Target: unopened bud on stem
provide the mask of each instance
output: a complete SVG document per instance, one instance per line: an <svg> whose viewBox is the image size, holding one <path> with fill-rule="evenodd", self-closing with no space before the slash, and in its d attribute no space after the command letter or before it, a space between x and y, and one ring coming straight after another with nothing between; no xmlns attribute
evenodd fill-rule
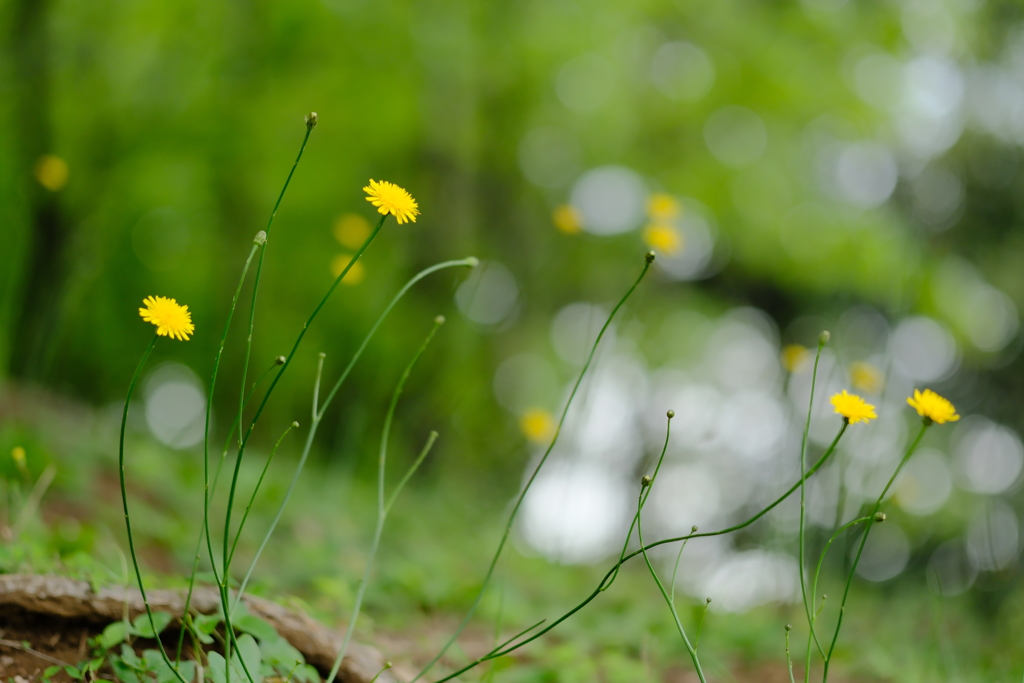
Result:
<svg viewBox="0 0 1024 683"><path fill-rule="evenodd" d="M267 235L265 231L261 230L254 237L253 243L258 246L262 246L266 243L267 239Z"/></svg>
<svg viewBox="0 0 1024 683"><path fill-rule="evenodd" d="M446 320L445 316L441 315L437 315L434 320L435 324L439 326L444 324Z"/></svg>
<svg viewBox="0 0 1024 683"><path fill-rule="evenodd" d="M886 514L881 512L877 512L874 516L874 523L882 523L887 519Z"/></svg>
<svg viewBox="0 0 1024 683"><path fill-rule="evenodd" d="M666 414L669 420L675 417L675 411L670 409L671 410L668 410Z"/></svg>
<svg viewBox="0 0 1024 683"><path fill-rule="evenodd" d="M645 489L651 485L652 479L650 475L644 475L641 480L641 489Z"/></svg>
<svg viewBox="0 0 1024 683"><path fill-rule="evenodd" d="M819 338L819 345L823 346L830 341L830 332L827 330L825 330L820 333Z"/></svg>
<svg viewBox="0 0 1024 683"><path fill-rule="evenodd" d="M316 127L318 120L318 116L316 112L311 112L305 116L305 121L307 129L311 130Z"/></svg>
<svg viewBox="0 0 1024 683"><path fill-rule="evenodd" d="M275 358L275 364L279 366L283 365L286 363L287 359L284 355L280 355Z"/></svg>
<svg viewBox="0 0 1024 683"><path fill-rule="evenodd" d="M646 263L650 264L654 262L656 256L653 250L646 253L645 258Z"/></svg>
<svg viewBox="0 0 1024 683"><path fill-rule="evenodd" d="M292 428L297 429L301 426L300 425L297 421L293 421L292 426Z"/></svg>

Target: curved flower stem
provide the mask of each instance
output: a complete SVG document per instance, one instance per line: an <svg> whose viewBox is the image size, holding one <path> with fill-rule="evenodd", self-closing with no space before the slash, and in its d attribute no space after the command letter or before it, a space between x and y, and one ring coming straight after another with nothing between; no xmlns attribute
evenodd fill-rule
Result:
<svg viewBox="0 0 1024 683"><path fill-rule="evenodd" d="M125 480L124 449L126 426L130 402L142 370L149 358L157 342L158 337L155 333L137 366L130 382L124 405L120 429L118 458L120 487L130 554L139 588L151 627L156 635L156 628L151 607L149 603L135 549L131 525ZM169 657L160 638L155 637L162 657L180 683L187 683L175 665Z"/></svg>
<svg viewBox="0 0 1024 683"><path fill-rule="evenodd" d="M511 531L515 519L527 493L556 444L570 407L582 381L593 360L597 348L615 316L641 282L648 271L653 261L653 251L646 258L641 273L614 307L601 329L579 374L570 393L549 445L517 497L506 523L497 548L493 555L486 573L475 598L465 617L445 644L439 651L413 678L409 683L414 683L426 674L447 651L466 627L477 609L487 588Z"/></svg>
<svg viewBox="0 0 1024 683"><path fill-rule="evenodd" d="M882 504L888 491L920 443L930 423L924 422L918 434L911 444L876 501L870 514L853 562L850 568L839 610L839 615L834 634L825 660L822 683L826 683L831 660L841 627L845 611L845 607L852 581L876 515Z"/></svg>
<svg viewBox="0 0 1024 683"><path fill-rule="evenodd" d="M756 522L798 490L802 481L814 475L828 460L848 426L844 422L837 435L827 450L802 478L770 504L742 523L720 530L709 532L694 532L685 536L669 538L647 544L640 549L623 556L606 574L594 591L574 607L553 621L545 628L526 639L506 648L493 650L459 669L439 679L434 683L442 683L458 676L485 661L506 655L519 648L541 637L574 615L599 596L613 579L621 565L647 550L662 545L691 539L724 535L744 528Z"/></svg>
<svg viewBox="0 0 1024 683"><path fill-rule="evenodd" d="M251 561L238 590L235 607L241 598L262 553L278 524L308 458L316 432L324 414L344 382L383 322L395 306L415 284L432 273L452 267L474 267L478 262L473 256L469 258L442 262L421 271L407 282L386 307L365 337L343 372L323 402L313 413L311 426L298 463L283 499L256 553Z"/></svg>
<svg viewBox="0 0 1024 683"><path fill-rule="evenodd" d="M800 463L801 469L799 527L799 555L798 559L801 594L811 636L821 656L825 656L824 650L819 642L813 626L814 620L812 616L806 589L805 570L805 548L806 544L805 529L806 493L806 479L803 475L806 471L806 456L808 436L814 403L817 372L822 350L826 341L824 333L820 338L813 366L811 387L808 408L801 443Z"/></svg>
<svg viewBox="0 0 1024 683"><path fill-rule="evenodd" d="M279 438L267 459L263 469L253 490L252 494L240 521L238 531L232 544L231 550L228 559L229 564L233 558L246 521L256 498L257 493L263 481L271 463L283 440L292 429L300 427L297 422L293 422L286 429Z"/></svg>
<svg viewBox="0 0 1024 683"><path fill-rule="evenodd" d="M812 651L811 647L812 643L813 621L816 621L818 614L814 609L816 599L818 582L821 569L824 559L832 543L847 529L860 523L869 521L871 517L863 517L854 520L844 525L834 532L825 545L819 557L812 580L811 601L811 605L813 617L811 624L811 629L808 635L805 670L805 682L809 681Z"/></svg>
<svg viewBox="0 0 1024 683"><path fill-rule="evenodd" d="M704 674L695 648L690 642L682 625L672 597L667 592L658 575L652 563L644 546L642 531L642 509L654 485L669 442L671 419L670 415L666 425L666 435L663 449L653 476L646 483L638 497L638 501L636 517L636 527L643 557L649 571L670 610L677 629L694 666L701 683L706 683Z"/></svg>
<svg viewBox="0 0 1024 683"><path fill-rule="evenodd" d="M198 541L183 611L183 615L188 615L200 556L200 547L205 534L215 577L219 583L211 544L209 540L209 507L212 494L210 485L209 468L209 445L213 398L220 365L226 343L226 339L243 284L256 251L261 245L253 244L246 260L231 303L214 363L207 400L204 428L204 491L203 522ZM184 628L179 636L175 660L180 661L184 638ZM218 476L221 467L216 468ZM224 458L222 455L221 466Z"/></svg>
<svg viewBox="0 0 1024 683"><path fill-rule="evenodd" d="M350 261L337 277L304 324L298 336L280 369L271 382L246 430L239 447L230 485L225 516L223 550L224 565L221 578L222 607L225 614L225 628L231 631L230 616L233 609L229 604L227 586L230 574L229 551L229 540L231 536L231 517L241 464L248 441L272 393L280 379L289 366L306 332L341 281L361 256L379 232L387 215L382 215L376 226ZM242 598L240 590L235 604Z"/></svg>
<svg viewBox="0 0 1024 683"><path fill-rule="evenodd" d="M405 384L414 366L422 355L444 321L443 317L438 316L432 328L414 356L406 367L395 388L386 414L382 431L378 460L378 480L377 521L373 538L357 593L351 617L347 626L343 640L325 683L333 683L345 655L357 622L389 510L394 497L389 501L385 501L385 468L389 437L395 411ZM405 477L401 481L395 495L423 460L435 441L437 433L433 431L425 446Z"/></svg>

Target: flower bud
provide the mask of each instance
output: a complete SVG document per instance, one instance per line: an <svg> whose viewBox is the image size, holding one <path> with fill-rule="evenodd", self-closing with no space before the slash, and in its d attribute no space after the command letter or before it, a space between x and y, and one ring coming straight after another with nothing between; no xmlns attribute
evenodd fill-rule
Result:
<svg viewBox="0 0 1024 683"><path fill-rule="evenodd" d="M645 489L651 485L652 479L650 475L644 475L641 480L641 489Z"/></svg>
<svg viewBox="0 0 1024 683"><path fill-rule="evenodd" d="M267 235L265 231L261 230L254 237L253 243L258 246L262 246L266 243L267 239Z"/></svg>
<svg viewBox="0 0 1024 683"><path fill-rule="evenodd" d="M467 265L472 268L476 268L479 264L479 259L475 257L469 257L465 260Z"/></svg>
<svg viewBox="0 0 1024 683"><path fill-rule="evenodd" d="M698 527L697 525L693 525L691 528L691 533L695 533L698 531Z"/></svg>
<svg viewBox="0 0 1024 683"><path fill-rule="evenodd" d="M318 120L318 116L316 112L311 112L305 116L305 121L307 129L311 130L317 126Z"/></svg>
<svg viewBox="0 0 1024 683"><path fill-rule="evenodd" d="M275 358L275 365L281 366L285 364L287 360L286 356L280 355Z"/></svg>
<svg viewBox="0 0 1024 683"><path fill-rule="evenodd" d="M645 259L646 263L650 264L654 262L655 258L655 253L653 250L648 252L645 256Z"/></svg>
<svg viewBox="0 0 1024 683"><path fill-rule="evenodd" d="M442 315L437 315L439 316L436 316L434 321L436 325L441 326L439 325L443 325L446 321L446 317Z"/></svg>
<svg viewBox="0 0 1024 683"><path fill-rule="evenodd" d="M882 523L887 519L886 514L881 512L877 512L874 516L874 523Z"/></svg>
<svg viewBox="0 0 1024 683"><path fill-rule="evenodd" d="M668 410L666 414L668 419L671 419L675 417L675 411L670 409L671 410Z"/></svg>
<svg viewBox="0 0 1024 683"><path fill-rule="evenodd" d="M825 346L830 340L830 331L825 330L820 333L819 338L819 345Z"/></svg>
<svg viewBox="0 0 1024 683"><path fill-rule="evenodd" d="M292 428L297 429L301 426L300 425L297 421L293 421L292 425Z"/></svg>
<svg viewBox="0 0 1024 683"><path fill-rule="evenodd" d="M785 627L785 629L787 632L792 630L792 628L793 628L791 624L786 624Z"/></svg>

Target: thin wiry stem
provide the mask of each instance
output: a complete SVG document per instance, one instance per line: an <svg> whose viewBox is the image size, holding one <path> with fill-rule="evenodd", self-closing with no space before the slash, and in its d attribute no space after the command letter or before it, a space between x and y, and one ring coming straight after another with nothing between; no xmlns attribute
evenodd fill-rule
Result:
<svg viewBox="0 0 1024 683"><path fill-rule="evenodd" d="M840 606L838 619L833 637L825 659L822 683L826 683L830 664L841 627L845 611L845 607L854 575L865 546L868 536L875 521L875 516L878 512L888 491L905 465L916 450L931 422L925 421L916 437L909 447L876 501L870 514L853 562L850 568Z"/></svg>
<svg viewBox="0 0 1024 683"><path fill-rule="evenodd" d="M238 590L235 605L239 602L250 579L253 571L262 553L281 518L308 458L317 429L324 414L348 376L383 322L395 306L415 284L429 275L444 269L456 267L474 267L479 263L474 256L463 259L448 261L436 264L421 271L408 281L389 303L365 337L343 372L314 415L300 458L288 487L271 524L265 533L262 541L247 570Z"/></svg>
<svg viewBox="0 0 1024 683"><path fill-rule="evenodd" d="M823 562L828 551L833 542L847 529L860 523L869 521L870 517L863 517L852 521L844 525L835 532L833 534L826 543L819 557L813 577L811 593L812 611L814 607L814 603L816 599L818 582ZM809 680L812 650L811 634L813 630L808 635L805 670L805 681ZM813 629L813 621L815 621L821 610L814 612L812 624ZM824 606L824 598L822 601L822 610Z"/></svg>
<svg viewBox="0 0 1024 683"><path fill-rule="evenodd" d="M654 473L649 480L645 478L638 500L636 518L636 526L642 554L647 567L670 611L680 636L691 659L701 683L705 683L705 678L695 646L691 645L690 641L686 634L673 601L661 581L644 547L644 542L642 532L642 509L654 485L669 442L672 413L670 412L667 420L665 442Z"/></svg>
<svg viewBox="0 0 1024 683"><path fill-rule="evenodd" d="M361 581L357 593L352 615L346 629L341 646L325 683L333 683L345 655L357 622L391 503L395 500L385 501L385 470L388 444L391 427L398 402L411 371L422 355L444 321L444 317L438 316L432 328L412 359L406 367L395 388L384 421L378 458L377 507L377 523ZM432 447L437 434L433 432L422 452L410 469L410 474L402 479L398 488L402 487Z"/></svg>
<svg viewBox="0 0 1024 683"><path fill-rule="evenodd" d="M711 532L693 532L685 536L669 538L653 542L621 558L604 576L596 589L577 605L559 617L539 632L513 646L498 650L493 650L457 670L439 679L434 683L442 683L458 676L485 661L505 655L543 636L584 608L604 591L607 584L613 579L621 565L648 550L666 544L684 541L694 538L712 537L728 534L752 525L798 490L801 482L815 474L830 458L848 425L843 423L837 435L827 450L802 478L770 504L743 522L724 529Z"/></svg>
<svg viewBox="0 0 1024 683"><path fill-rule="evenodd" d="M200 556L200 549L204 534L207 539L211 562L216 580L220 583L216 571L216 566L209 537L209 510L211 495L209 469L209 445L213 398L221 360L225 348L227 335L242 287L256 251L261 246L254 243L246 260L233 297L214 363L208 392L204 426L204 490L203 523L198 540L183 611L183 615L188 615ZM175 656L175 661L180 661L184 638L184 628L180 634ZM220 465L216 471L219 475Z"/></svg>
<svg viewBox="0 0 1024 683"><path fill-rule="evenodd" d="M119 476L124 515L130 554L139 588L152 630L156 633L156 627L151 607L146 593L142 576L135 549L131 525L125 480L124 447L126 427L130 402L142 370L149 358L157 342L158 337L155 333L137 366L130 382L123 409L119 440ZM169 657L160 638L156 637L157 643L162 657L180 683L187 683L174 663Z"/></svg>
<svg viewBox="0 0 1024 683"><path fill-rule="evenodd" d="M799 524L799 546L798 557L801 594L811 636L820 653L824 657L824 651L816 635L807 595L805 573L805 547L806 543L805 528L806 488L806 479L803 475L806 471L806 454L809 430L813 410L817 372L822 351L827 339L826 335L822 334L819 339L813 367L810 395L804 429L802 434L800 460L801 472ZM805 671L805 676L810 674Z"/></svg>
<svg viewBox="0 0 1024 683"><path fill-rule="evenodd" d="M427 673L433 666L447 651L465 629L480 603L487 588L511 531L513 524L524 499L531 486L556 444L570 407L584 377L593 360L597 348L616 314L639 285L648 271L654 259L654 253L649 251L641 273L613 309L602 327L578 376L571 391L548 447L528 479L517 498L506 522L503 533L480 587L471 606L463 620L442 648L416 675L409 683L414 683Z"/></svg>

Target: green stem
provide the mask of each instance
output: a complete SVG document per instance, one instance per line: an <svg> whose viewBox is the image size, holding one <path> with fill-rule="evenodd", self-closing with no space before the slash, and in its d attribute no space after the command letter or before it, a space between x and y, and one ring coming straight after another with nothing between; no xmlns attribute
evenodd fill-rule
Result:
<svg viewBox="0 0 1024 683"><path fill-rule="evenodd" d="M254 243L246 260L234 294L215 359L208 392L204 428L204 491L203 524L201 528L193 565L189 580L183 615L187 615L189 611L200 554L200 548L204 533L207 538L211 564L216 578L216 566L209 538L209 508L211 495L209 472L209 443L214 391L230 325L243 284L255 253L260 246ZM180 661L184 637L184 629L180 634L175 657L176 661Z"/></svg>
<svg viewBox="0 0 1024 683"><path fill-rule="evenodd" d="M831 660L841 627L845 611L846 603L854 575L873 524L875 515L879 510L887 493L904 466L915 451L931 422L924 422L917 436L911 444L876 501L871 512L852 565L850 568L839 610L837 625L824 663L824 669L822 683L826 683Z"/></svg>
<svg viewBox="0 0 1024 683"><path fill-rule="evenodd" d="M480 603L492 576L511 531L513 523L528 491L556 444L569 409L587 371L591 364L597 348L614 317L643 279L654 259L654 253L650 252L647 256L641 273L613 309L602 327L576 380L565 405L551 441L517 498L509 515L496 551L493 555L484 578L473 602L465 617L452 635L441 649L416 675L409 683L414 683L427 673L433 666L447 651L466 627Z"/></svg>
<svg viewBox="0 0 1024 683"><path fill-rule="evenodd" d="M264 395L248 427L239 447L229 490L224 527L223 552L224 564L221 583L225 590L221 591L227 628L229 623L231 607L228 603L226 588L230 573L230 565L228 561L229 544L232 511L240 468L246 446L261 415L273 391L290 364L305 334L318 314L339 284L376 236L383 225L386 215L382 215L376 226L350 261L336 279L311 314L302 328L291 350ZM242 593L240 589L236 603L240 602Z"/></svg>
<svg viewBox="0 0 1024 683"><path fill-rule="evenodd" d="M790 650L789 639L791 627L787 624L785 631L785 652L790 683L795 683L793 671L793 665Z"/></svg>
<svg viewBox="0 0 1024 683"><path fill-rule="evenodd" d="M664 587L644 547L644 542L642 532L642 509L653 487L669 441L671 420L671 413L667 421L665 442L654 474L638 496L638 501L636 517L636 527L643 557L649 571L670 610L676 627L695 668L696 672L701 683L706 683L704 674L695 648L690 642L686 634L673 601Z"/></svg>
<svg viewBox="0 0 1024 683"><path fill-rule="evenodd" d="M809 681L812 651L811 649L812 641L813 625L819 613L813 610L816 599L818 583L821 569L826 555L833 542L847 529L860 523L868 521L870 517L863 517L852 521L844 525L836 531L833 534L826 543L819 557L813 577L811 595L813 617L811 624L811 630L808 635L805 670L805 681ZM821 606L824 607L824 599Z"/></svg>
<svg viewBox="0 0 1024 683"><path fill-rule="evenodd" d="M604 591L604 587L624 563L650 549L665 544L686 541L692 538L699 538L723 535L737 531L753 524L797 491L802 481L814 475L827 461L834 451L847 426L843 424L834 440L826 451L801 479L769 505L742 523L713 532L694 532L685 536L665 539L653 542L621 558L604 576L596 589L583 600L539 632L509 648L498 650L493 650L434 683L440 683L455 678L485 661L505 655L543 636L584 608Z"/></svg>
<svg viewBox="0 0 1024 683"><path fill-rule="evenodd" d="M405 286L398 292L385 309L365 337L354 355L317 412L314 413L310 429L300 458L287 490L274 518L248 568L238 590L238 600L240 600L255 567L274 530L279 522L306 462L321 419L345 380L385 319L396 305L415 284L432 273L451 267L474 267L479 263L475 257L443 262L422 270L407 282Z"/></svg>
<svg viewBox="0 0 1024 683"><path fill-rule="evenodd" d="M169 657L157 632L152 610L145 589L143 580L134 545L125 480L124 449L126 426L130 402L142 370L149 358L157 342L158 337L155 333L137 366L130 382L123 409L119 440L119 478L129 549L140 592L151 627L157 636L156 640L162 657L180 683L187 683Z"/></svg>
<svg viewBox="0 0 1024 683"><path fill-rule="evenodd" d="M291 430L299 427L298 422L294 422L286 428L286 429L279 438L267 459L263 469L254 488L239 525L238 531L232 544L231 550L228 558L229 564L233 558L243 529L262 483L273 459L279 447L284 439Z"/></svg>
<svg viewBox="0 0 1024 683"><path fill-rule="evenodd" d="M443 316L438 316L429 333L403 372L393 392L386 414L383 426L378 458L377 507L377 521L374 535L356 597L352 615L345 632L341 646L335 659L326 683L333 683L345 655L357 622L379 545L391 502L385 501L385 477L387 450L392 423L398 402L411 371L422 355L444 321ZM421 454L409 471L415 469L426 455L436 438L436 432L433 432ZM400 487L409 479L407 475L402 481Z"/></svg>
<svg viewBox="0 0 1024 683"><path fill-rule="evenodd" d="M798 559L800 584L802 599L812 638L820 653L824 658L824 650L819 642L813 627L813 621L807 595L805 576L805 522L806 500L806 479L803 475L806 471L806 455L808 436L813 408L817 374L821 353L825 343L824 334L820 337L813 367L811 387L807 414L801 442L800 464L801 469L799 528L799 555ZM805 671L805 680L809 673Z"/></svg>

